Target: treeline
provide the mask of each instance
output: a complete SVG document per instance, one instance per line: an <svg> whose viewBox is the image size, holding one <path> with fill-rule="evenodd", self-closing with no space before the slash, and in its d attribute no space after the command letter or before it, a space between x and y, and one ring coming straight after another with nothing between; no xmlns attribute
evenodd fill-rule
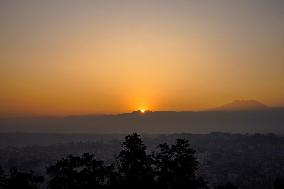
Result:
<svg viewBox="0 0 284 189"><path fill-rule="evenodd" d="M8 174L0 169L0 189L12 189L16 188L27 189L36 189L44 187L51 189L72 189L115 188L161 188L165 189L180 188L203 189L212 188L204 179L197 174L198 168L198 162L195 156L195 152L191 147L189 141L184 139L177 139L174 144L168 145L167 143L159 144L155 150L151 152L147 151L146 145L144 144L139 135L135 134L126 136L124 141L121 145L122 149L111 164L107 164L103 161L97 160L93 154L87 153L80 156L75 156L71 155L58 161L54 165L47 167L47 178L37 175L33 172L22 172L12 168ZM217 189L236 189L237 187L230 183L214 187ZM277 179L274 184L275 189L284 188L283 180Z"/></svg>

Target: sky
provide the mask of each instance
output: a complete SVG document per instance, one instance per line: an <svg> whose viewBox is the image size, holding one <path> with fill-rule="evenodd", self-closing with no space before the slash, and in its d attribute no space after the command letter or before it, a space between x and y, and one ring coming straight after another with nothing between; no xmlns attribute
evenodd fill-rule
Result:
<svg viewBox="0 0 284 189"><path fill-rule="evenodd" d="M0 117L19 116L96 114L128 112L139 109L162 110L203 110L224 104L237 99L253 99L258 100L270 106L284 106L284 0L178 0L174 1L166 0L57 0L44 1L40 0L0 0Z"/></svg>

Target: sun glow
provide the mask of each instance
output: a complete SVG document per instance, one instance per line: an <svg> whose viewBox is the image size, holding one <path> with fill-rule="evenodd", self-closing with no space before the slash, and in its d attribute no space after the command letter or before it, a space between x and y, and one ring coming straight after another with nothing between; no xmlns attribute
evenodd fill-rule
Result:
<svg viewBox="0 0 284 189"><path fill-rule="evenodd" d="M145 113L145 109L140 109L141 114L142 113Z"/></svg>

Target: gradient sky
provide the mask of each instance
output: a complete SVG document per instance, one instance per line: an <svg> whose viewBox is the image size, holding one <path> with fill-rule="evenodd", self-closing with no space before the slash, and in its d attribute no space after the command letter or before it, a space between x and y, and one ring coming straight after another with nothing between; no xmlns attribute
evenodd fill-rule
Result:
<svg viewBox="0 0 284 189"><path fill-rule="evenodd" d="M199 110L214 107L238 99L255 99L271 106L284 106L284 0L198 0L194 1L186 0L102 0L98 1L54 0L0 0L0 116L59 115L126 112L142 108L156 110Z"/></svg>

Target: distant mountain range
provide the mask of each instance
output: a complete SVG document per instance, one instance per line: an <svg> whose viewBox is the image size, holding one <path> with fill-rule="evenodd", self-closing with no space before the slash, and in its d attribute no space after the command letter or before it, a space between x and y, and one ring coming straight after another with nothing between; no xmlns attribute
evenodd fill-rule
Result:
<svg viewBox="0 0 284 189"><path fill-rule="evenodd" d="M220 111L249 111L262 110L266 110L270 108L264 104L255 100L236 100L232 102L221 106L211 110Z"/></svg>
<svg viewBox="0 0 284 189"><path fill-rule="evenodd" d="M253 100L239 100L211 110L198 112L188 111L179 112L173 111L146 111L143 113L140 111L135 111L131 113L126 113L114 115L94 115L72 116L60 118L56 117L52 118L12 118L0 119L0 132L20 132L43 133L92 133L103 134L107 133L112 134L124 134L136 132L141 133L155 133L159 134L168 133L200 133L221 132L244 133L269 133L284 134L284 108L272 108Z"/></svg>

